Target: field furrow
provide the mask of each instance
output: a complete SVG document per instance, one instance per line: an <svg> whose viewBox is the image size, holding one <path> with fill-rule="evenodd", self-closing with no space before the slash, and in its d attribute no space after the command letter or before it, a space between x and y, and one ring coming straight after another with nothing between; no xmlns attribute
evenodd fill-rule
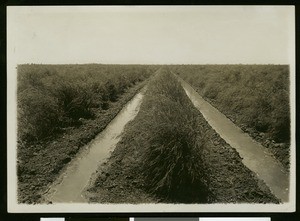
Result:
<svg viewBox="0 0 300 221"><path fill-rule="evenodd" d="M18 154L17 158L18 188L18 203L39 203L50 185L56 180L64 166L70 162L80 149L93 139L113 120L124 106L145 84L147 78L155 71L145 66L130 66L80 65L47 66L41 65L25 65L19 67L18 110L19 114L18 129ZM87 111L91 115L84 115ZM43 99L36 95L41 94Z"/></svg>
<svg viewBox="0 0 300 221"><path fill-rule="evenodd" d="M282 164L289 171L290 157L291 128L289 90L290 86L289 65L193 65L189 66L181 65L171 67L173 72L177 74L187 82L207 101L227 116L233 122L241 128L245 132L271 152Z"/></svg>
<svg viewBox="0 0 300 221"><path fill-rule="evenodd" d="M126 126L124 134L108 161L99 167L95 181L87 192L87 196L91 202L104 203L155 203L159 202L170 203L279 203L278 199L274 196L264 182L258 179L256 175L242 163L242 159L236 150L226 143L207 122L200 112L196 109L185 93L178 80L165 68L149 84L139 112L135 119Z"/></svg>
<svg viewBox="0 0 300 221"><path fill-rule="evenodd" d="M18 181L18 202L27 204L72 202L91 203L183 203L187 204L228 203L271 203L276 204L289 201L289 161L290 123L288 101L288 77L286 66L194 65L91 65L19 65L18 70L18 117L17 175ZM258 82L264 82L265 88Z"/></svg>
<svg viewBox="0 0 300 221"><path fill-rule="evenodd" d="M261 145L250 137L249 135L245 133L225 116L201 97L191 86L181 79L182 84L187 94L195 106L202 114L213 129L232 147L237 150L242 159L243 164L256 174L258 179L260 179L266 183L276 197L284 202L288 202L289 196L289 174L281 164L275 159L273 154L267 150Z"/></svg>

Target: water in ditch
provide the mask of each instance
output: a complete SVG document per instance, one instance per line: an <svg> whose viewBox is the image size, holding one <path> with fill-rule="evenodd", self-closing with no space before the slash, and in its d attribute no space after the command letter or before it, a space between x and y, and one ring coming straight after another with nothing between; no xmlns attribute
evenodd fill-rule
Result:
<svg viewBox="0 0 300 221"><path fill-rule="evenodd" d="M97 170L98 166L105 162L109 157L120 139L125 126L129 121L133 120L138 113L145 89L145 87L141 92L134 96L132 100L128 102L125 106L119 113L99 135L78 153L76 157L67 165L65 169L59 177L56 182L53 183L44 199L53 203L87 202L82 191L86 188L93 173Z"/></svg>
<svg viewBox="0 0 300 221"><path fill-rule="evenodd" d="M270 189L277 198L284 202L289 201L289 173L284 168L272 155L268 150L245 133L224 115L201 97L189 84L182 80L181 81L182 85L186 93L196 107L201 113L215 131L231 146L237 150L243 159L242 162L251 170L256 173L257 177L265 182Z"/></svg>

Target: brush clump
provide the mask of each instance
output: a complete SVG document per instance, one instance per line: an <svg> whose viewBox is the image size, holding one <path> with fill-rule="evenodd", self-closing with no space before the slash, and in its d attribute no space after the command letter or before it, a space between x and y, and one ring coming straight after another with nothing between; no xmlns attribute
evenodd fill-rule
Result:
<svg viewBox="0 0 300 221"><path fill-rule="evenodd" d="M181 85L173 74L166 70L162 70L149 85L142 104L139 115L142 116L140 124L140 129L144 131L136 138L143 147L141 158L141 167L143 176L145 180L145 188L150 192L169 200L182 202L205 201L207 190L208 180L202 160L205 143L205 137L199 113L190 101Z"/></svg>

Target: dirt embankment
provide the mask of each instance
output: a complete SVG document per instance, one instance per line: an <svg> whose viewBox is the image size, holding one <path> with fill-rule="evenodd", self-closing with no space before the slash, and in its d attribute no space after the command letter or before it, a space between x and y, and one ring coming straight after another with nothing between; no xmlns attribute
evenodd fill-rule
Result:
<svg viewBox="0 0 300 221"><path fill-rule="evenodd" d="M205 149L205 162L209 168L210 180L209 188L210 194L207 203L279 203L278 199L273 196L267 186L261 181L257 179L253 172L244 166L237 152L224 141L207 123L203 121L207 130L209 142ZM137 119L129 123L125 130L125 136L121 141L106 164L102 165L97 174L97 178L92 188L90 188L87 194L91 202L104 203L151 203L166 202L166 200L150 194L144 190L144 183L141 170L139 172L139 162L136 160L140 157L139 147L134 145L135 134L131 128L138 127ZM168 203L180 203L178 202L167 202Z"/></svg>
<svg viewBox="0 0 300 221"><path fill-rule="evenodd" d="M270 139L267 133L259 132L253 128L248 126L247 125L242 123L238 120L239 114L220 108L221 105L215 100L206 98L204 96L204 99L210 103L210 104L218 109L222 109L222 113L226 115L229 119L242 129L245 133L249 134L252 138L258 142L270 151L274 156L284 167L286 169L289 171L290 167L290 143L276 143L274 140ZM193 86L192 86L198 93L202 92L200 90Z"/></svg>
<svg viewBox="0 0 300 221"><path fill-rule="evenodd" d="M47 188L57 177L61 169L74 157L81 147L82 147L94 138L97 134L101 132L118 113L129 100L146 84L147 80L130 88L114 102L109 103L109 108L106 110L99 109L96 113L95 119L91 120L84 120L81 126L76 128L77 127L68 128L64 134L54 140L41 142L35 145L27 146L18 145L18 203L40 203L41 197L45 192Z"/></svg>
<svg viewBox="0 0 300 221"><path fill-rule="evenodd" d="M288 171L290 162L290 144L291 134L290 103L289 99L290 93L290 71L288 65L179 65L172 67L172 70L191 85L198 93L243 130L274 154L274 156Z"/></svg>
<svg viewBox="0 0 300 221"><path fill-rule="evenodd" d="M90 202L105 203L156 203L160 202L165 203L183 203L178 199L174 199L170 200L156 194L152 194L147 190L142 167L141 156L144 149L141 144L137 142L137 137L145 136L141 123L145 119L144 113L141 109L136 118L126 126L122 139L106 163L100 167L95 175L94 182L91 187L87 190L86 196L88 197ZM200 200L198 203L279 203L279 200L272 194L267 186L262 181L258 180L254 173L245 167L239 154L230 146L213 130L200 113L201 125L205 134L205 144L203 152L203 163L205 166L205 173L209 176L208 189L208 195L205 202ZM190 189L191 193L197 193L197 187L186 186L183 188Z"/></svg>

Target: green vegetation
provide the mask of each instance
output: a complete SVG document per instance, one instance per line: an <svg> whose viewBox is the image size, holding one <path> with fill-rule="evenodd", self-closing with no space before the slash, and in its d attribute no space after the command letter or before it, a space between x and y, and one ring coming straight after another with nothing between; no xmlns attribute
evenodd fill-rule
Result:
<svg viewBox="0 0 300 221"><path fill-rule="evenodd" d="M272 149L276 157L286 166L289 161L288 144L290 141L290 116L289 93L289 67L286 65L183 65L174 67L172 70L189 83L206 99L252 136ZM283 144L279 145L270 145L273 141L279 143L287 143L287 145Z"/></svg>

